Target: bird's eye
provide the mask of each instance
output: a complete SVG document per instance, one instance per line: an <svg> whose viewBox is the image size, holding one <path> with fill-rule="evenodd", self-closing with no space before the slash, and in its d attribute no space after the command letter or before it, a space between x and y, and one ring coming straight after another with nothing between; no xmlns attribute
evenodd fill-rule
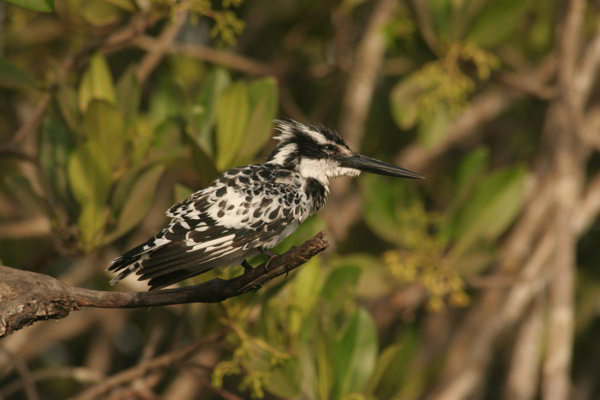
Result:
<svg viewBox="0 0 600 400"><path fill-rule="evenodd" d="M332 152L337 150L337 147L336 146L331 144L327 144L326 146L325 144L325 150L330 151Z"/></svg>

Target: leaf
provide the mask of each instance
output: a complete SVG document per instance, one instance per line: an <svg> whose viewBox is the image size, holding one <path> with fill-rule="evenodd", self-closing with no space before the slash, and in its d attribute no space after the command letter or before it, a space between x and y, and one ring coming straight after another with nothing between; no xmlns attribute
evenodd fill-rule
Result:
<svg viewBox="0 0 600 400"><path fill-rule="evenodd" d="M196 134L194 138L200 146L212 154L212 144L210 138L210 134L211 130L214 125L216 117L216 105L221 94L230 84L231 80L228 71L222 68L215 68L206 76L194 108L196 111L194 115L195 130Z"/></svg>
<svg viewBox="0 0 600 400"><path fill-rule="evenodd" d="M249 112L248 87L246 83L239 81L223 91L221 96L218 101L217 120L217 167L222 171L231 165L238 153L244 141L244 134L247 128Z"/></svg>
<svg viewBox="0 0 600 400"><path fill-rule="evenodd" d="M451 119L450 118L449 112L446 106L442 104L438 104L433 113L423 120L422 124L419 127L419 141L424 147L431 148L437 144L443 139Z"/></svg>
<svg viewBox="0 0 600 400"><path fill-rule="evenodd" d="M69 157L76 147L68 130L60 120L52 117L46 117L41 128L39 147L40 161L44 175L48 178L54 189L64 200L69 199L69 193L67 177L67 168Z"/></svg>
<svg viewBox="0 0 600 400"><path fill-rule="evenodd" d="M337 268L330 273L324 286L321 295L331 303L338 295L349 295L348 290L353 290L357 283L361 273L361 268L356 265L346 265Z"/></svg>
<svg viewBox="0 0 600 400"><path fill-rule="evenodd" d="M332 350L332 357L335 375L334 398L341 398L347 394L361 392L365 386L375 367L378 349L378 345L377 328L370 314L363 308L358 308L352 318L339 340L333 343Z"/></svg>
<svg viewBox="0 0 600 400"><path fill-rule="evenodd" d="M81 237L85 250L89 251L96 247L99 243L99 239L106 223L107 213L104 206L92 201L84 205L80 214L78 221L79 228L81 232Z"/></svg>
<svg viewBox="0 0 600 400"><path fill-rule="evenodd" d="M36 11L45 12L50 12L54 10L55 6L55 0L6 0L8 2L21 7Z"/></svg>
<svg viewBox="0 0 600 400"><path fill-rule="evenodd" d="M111 166L114 166L121 158L124 148L125 141L123 116L113 106L103 101L94 100L89 103L87 111L84 116L82 129L88 139L94 142L97 146L96 151L103 154Z"/></svg>
<svg viewBox="0 0 600 400"><path fill-rule="evenodd" d="M174 189L174 203L177 203L186 199L194 193L194 191L190 188L182 184L178 183L176 183Z"/></svg>
<svg viewBox="0 0 600 400"><path fill-rule="evenodd" d="M276 115L278 102L278 91L276 78L268 77L253 81L248 88L250 107L250 116L244 142L238 155L238 162L243 163L251 161L258 151L262 149L268 141L271 136L271 130L272 122Z"/></svg>
<svg viewBox="0 0 600 400"><path fill-rule="evenodd" d="M97 204L102 204L106 201L111 183L111 167L108 159L104 153L98 151L99 145L93 141L90 141L80 146L70 155L68 163L68 178L72 193L79 204L83 206L94 201Z"/></svg>
<svg viewBox="0 0 600 400"><path fill-rule="evenodd" d="M390 105L392 115L397 125L402 129L406 130L414 127L417 122L418 114L418 102L414 100L416 96L420 95L423 89L415 79L411 79L411 77L407 77L394 86L390 94Z"/></svg>
<svg viewBox="0 0 600 400"><path fill-rule="evenodd" d="M70 86L62 85L57 92L56 98L64 120L72 131L77 132L81 130L81 117L78 106L77 94L74 88Z"/></svg>
<svg viewBox="0 0 600 400"><path fill-rule="evenodd" d="M120 78L117 84L116 91L116 102L119 109L124 116L125 124L129 125L133 123L135 117L139 111L141 100L141 88L135 72L135 68L132 66L125 71Z"/></svg>
<svg viewBox="0 0 600 400"><path fill-rule="evenodd" d="M141 174L135 183L120 213L116 230L105 236L104 241L105 244L113 241L128 232L141 222L147 214L153 203L158 183L165 170L164 165L156 165Z"/></svg>
<svg viewBox="0 0 600 400"><path fill-rule="evenodd" d="M130 12L133 12L137 10L137 7L134 1L135 0L105 0L106 2L111 4L117 7Z"/></svg>
<svg viewBox="0 0 600 400"><path fill-rule="evenodd" d="M529 0L491 0L486 3L486 5L478 16L467 36L468 41L482 47L490 47L500 43L513 33L519 24L521 23L529 5Z"/></svg>
<svg viewBox="0 0 600 400"><path fill-rule="evenodd" d="M79 109L84 114L89 104L93 99L102 100L110 104L115 104L116 98L113 82L110 70L105 58L100 53L96 53L90 60L89 68L84 72L79 88Z"/></svg>
<svg viewBox="0 0 600 400"><path fill-rule="evenodd" d="M457 179L455 195L455 203L461 203L473 187L477 180L484 174L489 164L490 153L488 148L484 147L479 147L468 154L461 162L458 168L457 175Z"/></svg>
<svg viewBox="0 0 600 400"><path fill-rule="evenodd" d="M3 57L0 57L0 86L16 88L25 88L39 86L39 82L25 70L14 65L7 59Z"/></svg>
<svg viewBox="0 0 600 400"><path fill-rule="evenodd" d="M457 241L452 251L453 256L458 257L477 241L482 239L491 241L498 237L512 222L517 215L523 203L525 192L526 169L522 167L512 167L497 171L488 176L475 187L473 193L457 210L452 219L451 236Z"/></svg>
<svg viewBox="0 0 600 400"><path fill-rule="evenodd" d="M402 349L402 345L398 344L394 344L387 347L379 356L376 363L375 368L373 373L369 379L366 385L365 392L372 395L374 393L389 367L391 366L396 358L399 354Z"/></svg>
<svg viewBox="0 0 600 400"><path fill-rule="evenodd" d="M80 14L87 23L96 27L103 27L118 22L124 14L121 8L113 5L107 0L83 0L80 5Z"/></svg>

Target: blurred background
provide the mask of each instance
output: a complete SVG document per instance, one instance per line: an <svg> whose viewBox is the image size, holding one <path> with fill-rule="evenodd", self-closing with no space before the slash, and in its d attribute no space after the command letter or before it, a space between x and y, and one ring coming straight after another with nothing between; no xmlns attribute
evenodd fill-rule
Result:
<svg viewBox="0 0 600 400"><path fill-rule="evenodd" d="M327 207L278 247L278 253L326 229L331 248L285 277L276 279L258 291L216 304L183 305L134 310L83 309L60 321L40 322L0 340L0 399L333 399L356 400L381 399L506 399L583 400L600 398L600 222L600 113L597 81L600 63L600 2L571 0L11 0L0 2L0 260L3 265L50 275L72 285L102 290L143 291L147 287L131 278L112 288L106 270L109 260L154 234L166 224L165 210L231 167L259 161L273 148L272 121L277 116L322 123L339 131L353 149L426 175L422 182L372 176L336 181ZM189 279L186 284L241 274L241 267Z"/></svg>

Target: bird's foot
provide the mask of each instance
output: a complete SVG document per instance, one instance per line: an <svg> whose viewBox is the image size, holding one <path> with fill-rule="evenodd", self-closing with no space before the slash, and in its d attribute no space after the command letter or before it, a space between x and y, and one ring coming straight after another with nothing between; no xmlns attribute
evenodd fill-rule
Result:
<svg viewBox="0 0 600 400"><path fill-rule="evenodd" d="M241 265L244 269L244 274L245 274L253 270L253 267L249 264L247 260L243 260L241 263Z"/></svg>
<svg viewBox="0 0 600 400"><path fill-rule="evenodd" d="M278 254L270 250L266 249L259 249L259 251L260 253L268 256L269 258L265 264L265 268L268 272L269 268L269 265L271 262Z"/></svg>

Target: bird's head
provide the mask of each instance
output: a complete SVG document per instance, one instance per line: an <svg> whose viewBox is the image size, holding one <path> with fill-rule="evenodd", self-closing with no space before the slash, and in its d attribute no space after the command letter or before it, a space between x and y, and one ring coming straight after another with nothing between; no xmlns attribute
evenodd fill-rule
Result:
<svg viewBox="0 0 600 400"><path fill-rule="evenodd" d="M275 120L275 127L280 133L275 138L280 142L266 160L270 163L274 163L297 170L303 177L316 179L327 187L330 179L341 175L357 177L361 171L390 176L409 178L423 178L422 176L407 170L357 153L351 150L337 132L321 125L307 125L291 120Z"/></svg>

